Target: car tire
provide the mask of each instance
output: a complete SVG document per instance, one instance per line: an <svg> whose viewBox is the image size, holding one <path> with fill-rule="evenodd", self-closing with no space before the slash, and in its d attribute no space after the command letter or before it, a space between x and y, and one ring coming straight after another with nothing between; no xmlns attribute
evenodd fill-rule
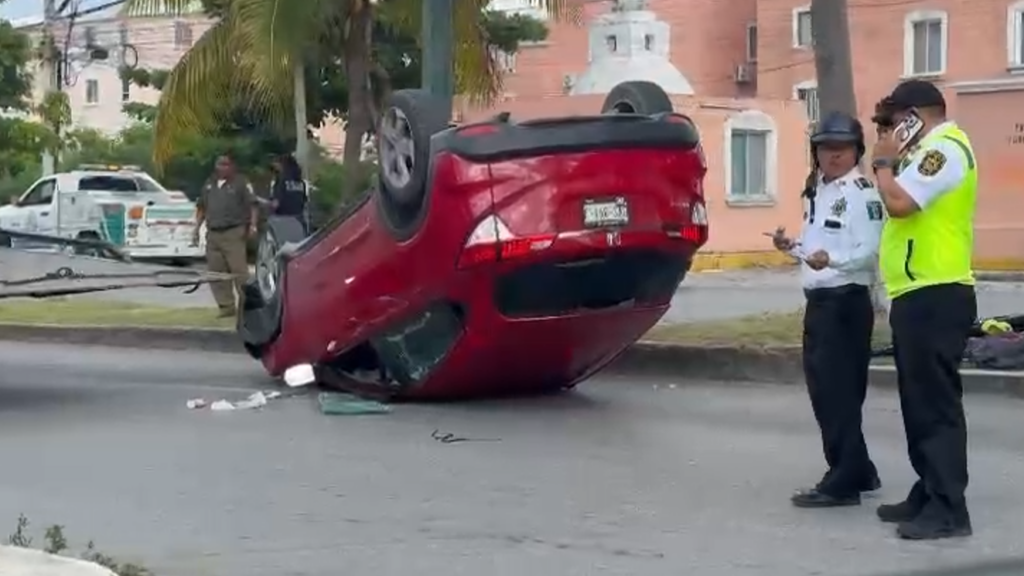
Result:
<svg viewBox="0 0 1024 576"><path fill-rule="evenodd" d="M246 285L243 309L238 322L238 331L250 354L258 358L263 347L274 341L280 332L284 311L284 302L282 295L288 257L287 253L281 254L286 245L300 243L307 237L303 223L297 218L289 216L270 216L258 240L255 276Z"/></svg>
<svg viewBox="0 0 1024 576"><path fill-rule="evenodd" d="M418 211L422 206L427 195L428 179L431 158L430 143L433 135L448 128L451 112L444 100L423 89L407 89L394 91L386 101L378 130L378 165L381 191L391 203L405 211Z"/></svg>
<svg viewBox="0 0 1024 576"><path fill-rule="evenodd" d="M100 258L104 257L104 251L98 248L83 246L74 246L72 252L76 255ZM102 240L98 233L89 231L79 233L76 237L76 239L81 240L93 241L98 242Z"/></svg>
<svg viewBox="0 0 1024 576"><path fill-rule="evenodd" d="M602 114L630 114L653 115L673 112L674 108L669 96L658 84L648 81L628 81L615 85L606 98L602 107Z"/></svg>

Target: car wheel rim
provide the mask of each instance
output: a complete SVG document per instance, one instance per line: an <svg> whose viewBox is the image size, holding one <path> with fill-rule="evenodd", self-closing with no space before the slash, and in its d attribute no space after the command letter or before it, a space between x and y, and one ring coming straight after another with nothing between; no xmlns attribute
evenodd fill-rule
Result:
<svg viewBox="0 0 1024 576"><path fill-rule="evenodd" d="M410 123L406 115L399 108L390 108L385 115L381 124L378 159L382 174L387 184L392 187L399 188L405 187L411 181L414 162L415 146Z"/></svg>
<svg viewBox="0 0 1024 576"><path fill-rule="evenodd" d="M635 107L627 100L621 100L612 105L611 112L615 114L636 114L637 112Z"/></svg>
<svg viewBox="0 0 1024 576"><path fill-rule="evenodd" d="M262 297L266 300L271 299L275 294L277 289L279 278L279 266L277 256L277 249L276 242L272 234L266 233L263 237L258 247L256 269L257 282Z"/></svg>

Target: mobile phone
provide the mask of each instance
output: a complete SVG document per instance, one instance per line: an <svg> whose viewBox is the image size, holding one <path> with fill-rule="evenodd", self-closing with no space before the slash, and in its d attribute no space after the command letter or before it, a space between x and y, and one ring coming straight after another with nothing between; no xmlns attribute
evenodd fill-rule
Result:
<svg viewBox="0 0 1024 576"><path fill-rule="evenodd" d="M898 124L893 128L893 136L896 140L898 145L898 152L903 153L913 140L920 134L924 127L924 121L914 112L912 112Z"/></svg>

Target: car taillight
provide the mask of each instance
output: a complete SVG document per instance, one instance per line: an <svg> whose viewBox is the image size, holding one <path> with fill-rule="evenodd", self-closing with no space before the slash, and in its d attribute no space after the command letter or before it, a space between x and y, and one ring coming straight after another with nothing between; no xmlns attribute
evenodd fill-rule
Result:
<svg viewBox="0 0 1024 576"><path fill-rule="evenodd" d="M521 237L516 237L498 217L492 215L483 219L472 232L467 240L459 259L458 268L467 268L487 263L512 260L545 250L553 245L556 238L555 234L536 235Z"/></svg>

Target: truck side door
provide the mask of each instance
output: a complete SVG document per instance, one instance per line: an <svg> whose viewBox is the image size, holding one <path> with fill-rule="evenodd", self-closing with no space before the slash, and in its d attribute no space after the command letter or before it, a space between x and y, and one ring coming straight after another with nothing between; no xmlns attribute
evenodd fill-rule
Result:
<svg viewBox="0 0 1024 576"><path fill-rule="evenodd" d="M21 227L24 231L45 234L52 234L54 230L55 216L53 208L56 185L56 179L51 177L41 180L31 187L18 201L18 207L22 213L22 217L18 219L22 223Z"/></svg>

